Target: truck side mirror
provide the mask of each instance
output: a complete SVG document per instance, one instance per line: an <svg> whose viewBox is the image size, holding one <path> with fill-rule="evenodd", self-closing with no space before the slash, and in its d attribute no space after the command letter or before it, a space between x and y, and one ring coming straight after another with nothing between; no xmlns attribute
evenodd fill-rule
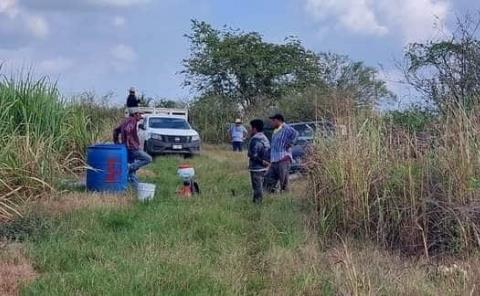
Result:
<svg viewBox="0 0 480 296"><path fill-rule="evenodd" d="M139 129L145 130L145 128L144 124L139 124Z"/></svg>

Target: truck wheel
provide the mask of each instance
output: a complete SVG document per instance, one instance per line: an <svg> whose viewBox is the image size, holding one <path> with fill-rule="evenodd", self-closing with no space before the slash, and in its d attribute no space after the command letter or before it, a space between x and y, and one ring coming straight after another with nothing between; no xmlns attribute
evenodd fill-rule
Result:
<svg viewBox="0 0 480 296"><path fill-rule="evenodd" d="M145 140L144 145L144 152L145 152L150 155L153 156L151 152L149 151L147 142Z"/></svg>

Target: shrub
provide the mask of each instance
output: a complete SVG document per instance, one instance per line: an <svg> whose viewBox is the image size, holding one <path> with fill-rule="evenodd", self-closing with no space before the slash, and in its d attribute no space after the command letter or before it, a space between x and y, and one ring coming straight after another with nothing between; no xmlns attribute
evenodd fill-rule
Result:
<svg viewBox="0 0 480 296"><path fill-rule="evenodd" d="M64 177L75 173L75 169L82 165L83 156L86 146L97 141L103 134L105 124L111 116L105 116L106 110L83 101L67 102L62 98L55 84L49 82L47 78L35 80L29 74L16 79L3 76L0 81L0 220L9 219L20 212L18 206L21 201L33 197L51 193L60 177ZM119 114L109 110L110 113Z"/></svg>
<svg viewBox="0 0 480 296"><path fill-rule="evenodd" d="M418 106L413 106L408 109L392 111L386 114L385 118L390 122L392 127L399 127L404 129L412 133L425 132L434 123L437 118L437 114L432 110Z"/></svg>
<svg viewBox="0 0 480 296"><path fill-rule="evenodd" d="M459 253L473 250L480 245L479 235L480 217L480 195L478 179L480 171L480 157L478 132L480 128L478 118L474 113L467 113L463 110L453 110L429 131L434 137L421 138L400 128L393 129L381 118L370 115L355 115L343 119L348 131L347 136L337 135L330 141L317 141L310 165L310 184L313 189L311 197L316 207L316 224L320 233L326 237L331 237L337 234L372 239L386 247L399 249L411 253Z"/></svg>

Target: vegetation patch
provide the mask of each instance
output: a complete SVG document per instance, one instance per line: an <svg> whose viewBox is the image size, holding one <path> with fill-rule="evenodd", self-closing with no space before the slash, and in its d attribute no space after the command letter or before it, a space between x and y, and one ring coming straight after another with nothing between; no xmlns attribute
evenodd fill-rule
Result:
<svg viewBox="0 0 480 296"><path fill-rule="evenodd" d="M15 296L19 294L22 286L23 286L34 280L38 275L24 254L22 246L18 244L4 243L0 239L0 295L11 296Z"/></svg>

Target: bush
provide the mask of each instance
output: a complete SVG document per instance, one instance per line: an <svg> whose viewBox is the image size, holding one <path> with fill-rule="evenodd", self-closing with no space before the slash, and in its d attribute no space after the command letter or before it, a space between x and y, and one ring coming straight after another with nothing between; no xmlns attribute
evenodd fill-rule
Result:
<svg viewBox="0 0 480 296"><path fill-rule="evenodd" d="M227 135L229 124L235 120L238 116L238 108L234 103L224 99L221 99L215 96L211 96L207 97L202 97L193 102L190 112L191 121L193 126L200 132L203 141L211 143L222 143L227 139Z"/></svg>
<svg viewBox="0 0 480 296"><path fill-rule="evenodd" d="M344 119L348 132L346 136L337 135L330 141L317 141L310 165L310 184L313 189L311 197L317 211L315 221L321 234L328 238L339 234L371 239L389 248L397 248L409 253L458 253L471 251L479 246L480 208L480 189L478 181L480 170L480 153L478 149L480 124L477 115L456 109L428 131L436 137L421 138L400 128L392 129L387 121L374 116L356 115Z"/></svg>
<svg viewBox="0 0 480 296"><path fill-rule="evenodd" d="M4 77L0 81L0 220L12 218L15 214L19 214L18 207L20 201L35 196L43 195L52 192L59 178L74 174L76 169L82 165L85 148L102 137L105 129L105 124L112 115L105 117L106 113L114 111L80 101L66 103L60 95L57 87L45 78L36 81L28 75L17 79Z"/></svg>
<svg viewBox="0 0 480 296"><path fill-rule="evenodd" d="M411 133L415 133L424 132L429 128L430 128L437 118L437 114L432 110L431 110L417 106L413 106L408 109L400 111L401 110L392 111L386 114L385 118L390 122L392 127L399 127L404 129Z"/></svg>

